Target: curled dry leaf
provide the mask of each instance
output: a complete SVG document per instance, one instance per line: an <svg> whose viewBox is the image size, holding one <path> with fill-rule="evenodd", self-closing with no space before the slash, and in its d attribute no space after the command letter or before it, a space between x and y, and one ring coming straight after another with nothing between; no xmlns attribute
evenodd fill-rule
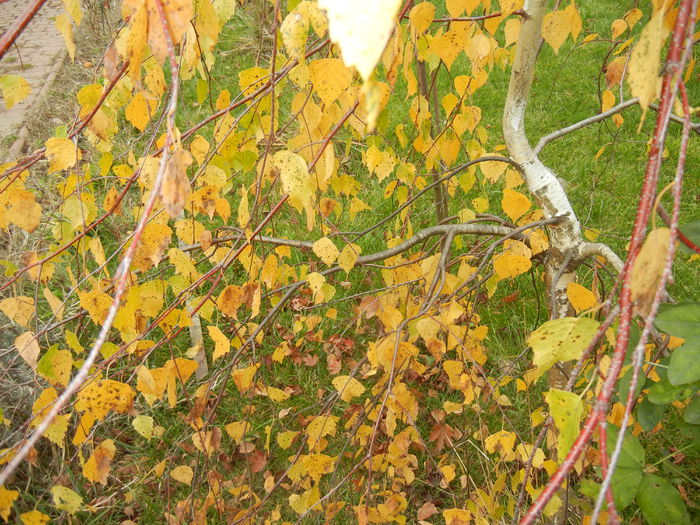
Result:
<svg viewBox="0 0 700 525"><path fill-rule="evenodd" d="M191 192L189 180L187 176L187 169L192 163L192 157L190 153L181 148L177 148L168 160L164 177L161 197L164 205L170 217L175 218L179 216L184 208Z"/></svg>

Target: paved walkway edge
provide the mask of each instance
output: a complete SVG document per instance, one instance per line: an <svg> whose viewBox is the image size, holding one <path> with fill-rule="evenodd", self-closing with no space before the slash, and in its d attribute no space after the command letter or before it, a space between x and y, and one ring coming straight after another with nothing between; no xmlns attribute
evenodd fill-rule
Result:
<svg viewBox="0 0 700 525"><path fill-rule="evenodd" d="M17 133L17 137L9 148L5 162L15 162L19 157L25 153L25 147L28 136L28 130L26 122L33 118L33 114L37 111L36 107L31 113L27 115ZM37 106L43 104L55 81L57 76L63 65L67 56L67 51L64 49L56 55L56 60L38 94L36 98Z"/></svg>

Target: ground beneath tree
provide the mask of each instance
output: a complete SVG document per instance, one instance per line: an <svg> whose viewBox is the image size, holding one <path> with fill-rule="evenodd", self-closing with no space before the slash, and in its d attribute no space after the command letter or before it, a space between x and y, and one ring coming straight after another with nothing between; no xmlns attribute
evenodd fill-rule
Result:
<svg viewBox="0 0 700 525"><path fill-rule="evenodd" d="M10 148L7 159L0 158L0 162L13 159L22 148L26 135L23 129L25 123L31 116L33 110L46 96L66 56L65 45L62 37L56 28L53 19L64 11L61 0L48 0L29 23L13 46L0 61L0 76L8 74L19 75L26 79L31 85L31 91L28 97L8 110L2 102L0 113L0 143ZM32 0L0 0L0 32L4 33L25 11Z"/></svg>

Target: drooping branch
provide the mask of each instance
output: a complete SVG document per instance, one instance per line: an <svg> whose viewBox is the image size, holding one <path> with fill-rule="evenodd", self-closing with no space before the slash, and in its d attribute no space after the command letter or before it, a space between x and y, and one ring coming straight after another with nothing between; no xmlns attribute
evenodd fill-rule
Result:
<svg viewBox="0 0 700 525"><path fill-rule="evenodd" d="M160 0L155 0L168 46L168 50L172 65L171 91L167 108L168 126L163 153L150 195L133 235L133 240L122 259L115 276L117 281L113 298L99 332L91 348L76 374L70 381L65 389L52 405L43 419L10 460L0 472L0 486L4 484L10 476L27 456L34 445L48 429L54 419L88 378L90 370L108 337L111 328L121 304L121 299L127 289L130 275L129 269L154 206L160 195L165 177L169 152L175 140L175 116L178 102L179 70L175 57L172 41Z"/></svg>

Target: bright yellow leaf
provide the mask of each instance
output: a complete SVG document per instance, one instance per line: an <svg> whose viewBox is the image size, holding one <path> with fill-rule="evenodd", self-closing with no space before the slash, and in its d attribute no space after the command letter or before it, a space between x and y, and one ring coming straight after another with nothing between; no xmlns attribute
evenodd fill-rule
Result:
<svg viewBox="0 0 700 525"><path fill-rule="evenodd" d="M0 91L2 94L5 101L6 109L10 109L16 104L25 99L29 94L31 90L30 83L23 78L17 75L2 75L0 78Z"/></svg>
<svg viewBox="0 0 700 525"><path fill-rule="evenodd" d="M21 520L23 525L46 525L50 520L49 516L35 509L34 510L23 513L19 516Z"/></svg>
<svg viewBox="0 0 700 525"><path fill-rule="evenodd" d="M527 342L533 350L534 379L538 378L556 363L577 359L586 348L592 339L598 328L599 324L596 320L586 317L577 318L571 317L567 317L559 319L547 321L534 331L529 337Z"/></svg>
<svg viewBox="0 0 700 525"><path fill-rule="evenodd" d="M594 294L584 286L574 282L567 283L567 296L577 314L597 306L598 302Z"/></svg>
<svg viewBox="0 0 700 525"><path fill-rule="evenodd" d="M531 206L529 199L523 194L514 190L508 189L503 190L503 197L501 203L503 209L510 219L514 222L529 210Z"/></svg>
<svg viewBox="0 0 700 525"><path fill-rule="evenodd" d="M0 310L9 318L14 322L24 327L28 327L29 321L33 318L35 310L34 305L34 300L32 297L22 296L16 296L0 300Z"/></svg>
<svg viewBox="0 0 700 525"><path fill-rule="evenodd" d="M59 485L55 485L50 489L54 500L54 506L59 510L67 511L70 514L76 514L83 506L83 501L80 495L71 489L67 487Z"/></svg>
<svg viewBox="0 0 700 525"><path fill-rule="evenodd" d="M80 158L80 153L75 143L68 138L52 137L45 142L46 150L46 156L49 161L49 173L70 168L74 166Z"/></svg>
<svg viewBox="0 0 700 525"><path fill-rule="evenodd" d="M332 40L340 46L344 62L349 66L355 66L364 80L368 80L379 60L394 27L394 19L402 2L398 0L357 0L350 2L340 2L333 0L319 0L318 5L327 11L329 23L329 33Z"/></svg>
<svg viewBox="0 0 700 525"><path fill-rule="evenodd" d="M188 466L184 465L180 465L171 470L170 476L177 481L186 485L190 486L194 475L192 468Z"/></svg>
<svg viewBox="0 0 700 525"><path fill-rule="evenodd" d="M7 522L11 512L13 503L19 496L19 492L15 490L7 490L4 486L0 486L0 518Z"/></svg>
<svg viewBox="0 0 700 525"><path fill-rule="evenodd" d="M100 445L95 448L93 453L84 464L82 469L83 475L87 480L93 483L99 483L103 485L107 484L107 479L111 466L111 461L116 453L116 448L112 440L104 440Z"/></svg>
<svg viewBox="0 0 700 525"><path fill-rule="evenodd" d="M313 243L313 251L326 265L330 266L335 262L339 255L338 249L330 239L325 236Z"/></svg>
<svg viewBox="0 0 700 525"><path fill-rule="evenodd" d="M350 402L353 398L361 396L365 391L365 387L358 380L353 377L345 375L337 376L331 381L334 387L343 401Z"/></svg>

